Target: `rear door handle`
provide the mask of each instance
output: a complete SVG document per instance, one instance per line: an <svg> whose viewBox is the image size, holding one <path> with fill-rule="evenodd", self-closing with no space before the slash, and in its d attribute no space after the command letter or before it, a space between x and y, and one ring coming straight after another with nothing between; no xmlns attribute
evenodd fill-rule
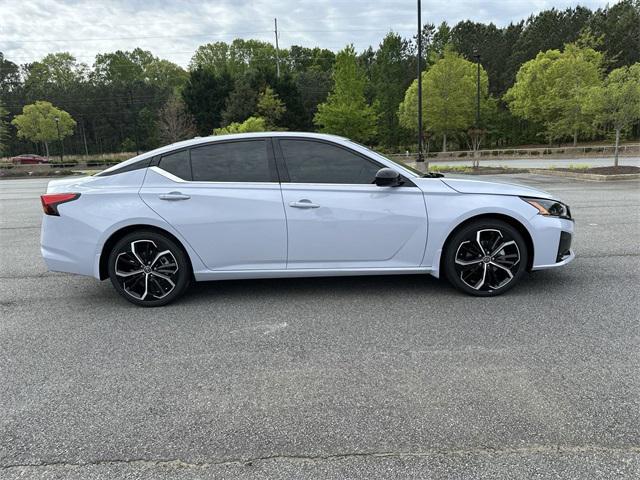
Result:
<svg viewBox="0 0 640 480"><path fill-rule="evenodd" d="M159 195L159 199L163 200L172 201L182 200L186 200L190 199L190 195L182 194L181 192L173 191L175 192L170 192L165 194L161 194Z"/></svg>
<svg viewBox="0 0 640 480"><path fill-rule="evenodd" d="M306 199L300 199L302 200L291 202L289 203L290 207L296 208L309 209L314 208L318 208L321 206L319 205L311 202L310 200Z"/></svg>

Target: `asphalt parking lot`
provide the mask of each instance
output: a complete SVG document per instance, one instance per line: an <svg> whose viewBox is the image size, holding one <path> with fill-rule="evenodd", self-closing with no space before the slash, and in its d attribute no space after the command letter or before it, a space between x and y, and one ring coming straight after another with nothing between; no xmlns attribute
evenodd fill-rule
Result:
<svg viewBox="0 0 640 480"><path fill-rule="evenodd" d="M568 202L577 221L576 261L563 269L534 273L508 294L491 300L467 297L431 277L417 276L240 281L198 284L178 303L159 309L140 309L120 299L107 281L47 272L39 252L40 205L38 195L44 191L47 179L0 181L0 478L126 478L130 479L207 478L639 478L640 464L640 182L590 182L529 175L498 178L544 188Z"/></svg>

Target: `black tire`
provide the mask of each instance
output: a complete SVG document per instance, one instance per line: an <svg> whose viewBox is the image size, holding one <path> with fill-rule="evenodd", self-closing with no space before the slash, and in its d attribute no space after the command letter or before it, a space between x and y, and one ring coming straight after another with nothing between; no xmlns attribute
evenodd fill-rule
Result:
<svg viewBox="0 0 640 480"><path fill-rule="evenodd" d="M446 277L453 286L470 295L485 297L500 295L514 287L525 273L529 256L529 252L522 236L517 229L505 222L497 219L481 219L464 226L451 237L446 246L443 261L443 269Z"/></svg>
<svg viewBox="0 0 640 480"><path fill-rule="evenodd" d="M191 282L192 274L189 261L182 247L169 237L158 232L146 230L141 230L126 235L116 243L109 254L108 265L108 271L111 282L118 293L131 303L146 307L155 307L165 305L175 300L182 295Z"/></svg>

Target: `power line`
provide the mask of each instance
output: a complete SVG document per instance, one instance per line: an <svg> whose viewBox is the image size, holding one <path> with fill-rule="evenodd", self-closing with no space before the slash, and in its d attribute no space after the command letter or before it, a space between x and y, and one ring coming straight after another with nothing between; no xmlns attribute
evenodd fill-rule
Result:
<svg viewBox="0 0 640 480"><path fill-rule="evenodd" d="M155 39L178 38L205 37L217 37L236 36L273 33L269 30L260 30L262 31L228 32L217 34L210 33L202 34L169 35L147 36L108 37L98 38L85 37L83 38L74 38L54 39L56 38L34 40L12 39L5 39L4 42L29 43L38 43L67 42L71 43L78 42L133 40ZM374 32L389 31L389 28L382 29L378 28L350 28L346 29L305 30L281 30L282 32L291 33L334 33L338 32L342 33L355 32ZM402 30L409 31L408 28L397 29Z"/></svg>
<svg viewBox="0 0 640 480"><path fill-rule="evenodd" d="M281 77L280 76L280 65L279 54L278 33L277 18L274 18L274 25L275 29L274 31L275 35L276 57L276 64L277 78Z"/></svg>
<svg viewBox="0 0 640 480"><path fill-rule="evenodd" d="M5 39L5 42L34 43L68 42L70 43L75 42L107 41L130 40L153 39L178 38L203 37L219 37L241 35L250 35L266 33L272 33L267 30L265 31L241 32L233 32L217 34L210 33L204 34L167 35L149 36L114 37L92 38L88 37L80 38L52 39L29 40L15 39Z"/></svg>

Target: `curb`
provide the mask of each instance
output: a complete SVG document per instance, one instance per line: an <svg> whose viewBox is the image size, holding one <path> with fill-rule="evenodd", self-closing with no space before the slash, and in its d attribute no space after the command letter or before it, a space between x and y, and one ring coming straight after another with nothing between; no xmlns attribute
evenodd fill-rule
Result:
<svg viewBox="0 0 640 480"><path fill-rule="evenodd" d="M588 173L570 172L547 169L529 169L529 173L536 174L564 177L587 180L598 181L608 181L627 180L640 179L640 173L625 174L607 175L596 174Z"/></svg>

